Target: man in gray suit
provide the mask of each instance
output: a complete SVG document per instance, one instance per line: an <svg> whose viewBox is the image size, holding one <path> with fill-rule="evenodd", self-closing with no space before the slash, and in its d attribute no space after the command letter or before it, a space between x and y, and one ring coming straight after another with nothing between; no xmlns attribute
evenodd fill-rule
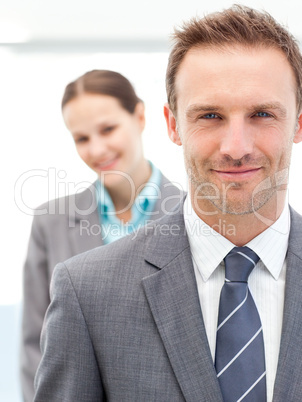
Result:
<svg viewBox="0 0 302 402"><path fill-rule="evenodd" d="M172 212L135 234L113 244L80 255L56 266L51 287L51 303L46 316L42 337L43 356L36 378L36 401L195 401L212 402L237 400L285 402L301 400L302 346L301 336L302 326L301 297L302 275L302 218L287 205L286 191L292 144L302 141L302 58L297 44L290 34L267 14L237 6L199 20L192 20L176 33L167 71L168 104L164 108L170 139L183 147L190 188L187 198ZM259 257L258 264L245 255L255 266L248 280L248 287L262 325L266 371L238 398L232 399L222 387L215 368L216 338L220 291L230 280L224 285L225 260L236 246ZM224 370L232 369L254 342L254 336L226 366ZM254 391L261 382L266 386L265 396L255 397ZM235 388L240 381L236 377L230 379L230 388ZM228 317L239 314L246 298ZM251 317L241 327L238 336L250 325ZM242 366L243 379L249 367Z"/></svg>

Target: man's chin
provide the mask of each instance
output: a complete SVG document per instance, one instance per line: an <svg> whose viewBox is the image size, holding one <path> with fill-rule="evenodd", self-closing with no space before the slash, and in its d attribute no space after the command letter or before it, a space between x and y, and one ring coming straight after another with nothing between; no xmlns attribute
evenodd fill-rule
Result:
<svg viewBox="0 0 302 402"><path fill-rule="evenodd" d="M268 203L271 199L275 192L264 192L266 193L259 194L255 197L232 199L227 198L223 203L221 200L214 200L209 199L209 200L219 213L233 215L244 215L253 214L258 211Z"/></svg>
<svg viewBox="0 0 302 402"><path fill-rule="evenodd" d="M212 203L213 205L216 209L218 213L233 215L246 215L251 214L255 212L255 209L250 205L243 205L240 203L228 203L223 205L218 203Z"/></svg>

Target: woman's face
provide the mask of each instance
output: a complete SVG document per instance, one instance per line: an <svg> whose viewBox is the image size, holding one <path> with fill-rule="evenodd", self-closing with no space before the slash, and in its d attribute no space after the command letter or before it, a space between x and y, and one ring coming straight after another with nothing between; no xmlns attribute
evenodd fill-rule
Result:
<svg viewBox="0 0 302 402"><path fill-rule="evenodd" d="M144 107L141 103L137 104L136 108L133 114L124 109L116 98L105 95L83 93L66 104L63 109L63 117L66 125L72 135L79 155L86 164L97 173L101 180L107 188L115 188L126 175L133 177L135 170L139 168L144 161L141 136L145 124Z"/></svg>

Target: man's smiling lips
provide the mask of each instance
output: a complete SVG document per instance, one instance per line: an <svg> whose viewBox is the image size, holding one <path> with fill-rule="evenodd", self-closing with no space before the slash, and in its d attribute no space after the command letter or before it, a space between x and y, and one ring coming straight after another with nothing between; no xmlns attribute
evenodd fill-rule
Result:
<svg viewBox="0 0 302 402"><path fill-rule="evenodd" d="M236 181L252 179L261 169L261 167L241 167L239 168L229 168L225 170L218 170L212 169L212 173L213 171L221 180L226 181Z"/></svg>

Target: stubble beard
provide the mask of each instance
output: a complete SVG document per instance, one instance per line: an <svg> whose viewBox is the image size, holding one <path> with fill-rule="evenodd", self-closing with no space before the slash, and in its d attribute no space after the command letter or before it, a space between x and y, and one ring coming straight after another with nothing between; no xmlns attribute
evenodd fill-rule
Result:
<svg viewBox="0 0 302 402"><path fill-rule="evenodd" d="M252 214L264 206L277 192L277 188L272 181L269 187L255 192L251 191L244 191L243 188L247 183L224 183L219 187L209 178L202 176L200 172L210 171L207 163L202 161L200 166L197 166L195 162L186 158L185 162L191 190L192 203L198 205L197 197L202 197L202 199L223 214L238 215L243 215ZM242 160L238 161L233 160L231 165L227 158L219 163L219 168L215 166L211 168L221 170L227 166L238 167L244 165L247 161L243 162ZM264 161L262 157L261 163L254 161L254 166L269 166L269 161ZM213 207L210 214L213 215ZM265 180L271 178L267 177Z"/></svg>

